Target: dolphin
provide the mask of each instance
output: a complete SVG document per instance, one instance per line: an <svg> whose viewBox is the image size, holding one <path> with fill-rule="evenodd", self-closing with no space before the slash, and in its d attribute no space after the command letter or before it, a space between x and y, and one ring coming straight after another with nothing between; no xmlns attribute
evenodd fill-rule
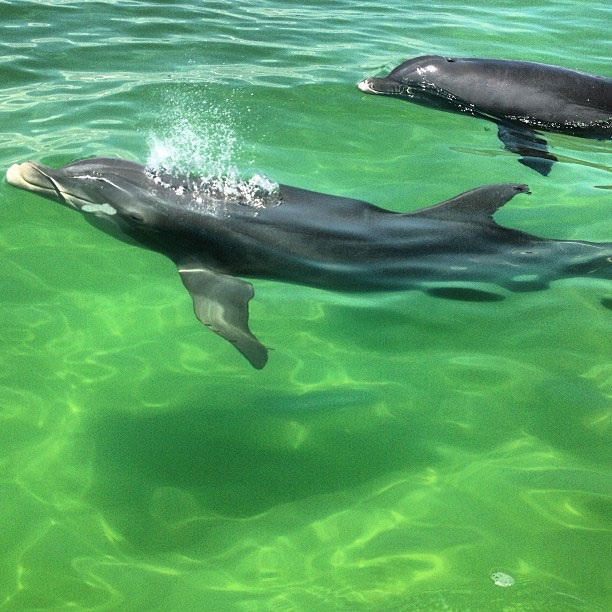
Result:
<svg viewBox="0 0 612 612"><path fill-rule="evenodd" d="M417 57L404 62L395 68L385 77L371 77L359 82L358 88L367 93L386 95L448 111L465 113L493 121L498 127L498 136L507 150L521 155L519 162L547 176L557 158L548 152L546 140L536 130L560 132L583 137L599 139L612 139L612 79L547 64L515 60L443 57L430 55Z"/></svg>
<svg viewBox="0 0 612 612"><path fill-rule="evenodd" d="M319 193L282 184L273 189L221 189L218 183L155 171L134 162L120 159L92 158L54 169L31 161L12 165L5 174L10 184L58 202L82 213L91 224L117 237L161 253L175 262L184 285L191 295L197 318L236 347L256 369L265 366L268 351L248 329L248 303L254 294L253 286L241 277L266 279L347 292L385 291L419 289L437 297L467 300L492 301L505 298L505 294L477 289L472 283L494 283L510 291L542 290L554 279L576 276L612 279L612 243L551 240L500 226L492 218L493 213L516 195L529 191L522 184L497 184L479 187L438 204L409 213L391 212L363 201Z"/></svg>

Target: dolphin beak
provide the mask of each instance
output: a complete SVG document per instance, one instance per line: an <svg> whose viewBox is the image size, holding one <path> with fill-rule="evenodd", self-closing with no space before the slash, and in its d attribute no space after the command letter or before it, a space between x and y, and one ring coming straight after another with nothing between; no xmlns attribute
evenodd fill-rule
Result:
<svg viewBox="0 0 612 612"><path fill-rule="evenodd" d="M6 173L6 178L8 183L15 187L57 200L61 203L68 203L72 208L77 208L61 189L59 184L51 175L52 170L33 162L28 161L20 164L14 164L9 167Z"/></svg>
<svg viewBox="0 0 612 612"><path fill-rule="evenodd" d="M364 79L363 81L359 82L357 86L359 90L360 90L366 93L378 93L372 89L370 83L370 79Z"/></svg>
<svg viewBox="0 0 612 612"><path fill-rule="evenodd" d="M29 189L30 184L24 178L22 174L22 167L31 165L31 162L26 162L22 164L14 164L9 167L6 173L6 178L8 183L13 186L24 189Z"/></svg>
<svg viewBox="0 0 612 612"><path fill-rule="evenodd" d="M406 89L402 83L393 79L386 77L372 77L362 80L357 86L360 90L366 93L373 94L388 95L399 94L405 91Z"/></svg>

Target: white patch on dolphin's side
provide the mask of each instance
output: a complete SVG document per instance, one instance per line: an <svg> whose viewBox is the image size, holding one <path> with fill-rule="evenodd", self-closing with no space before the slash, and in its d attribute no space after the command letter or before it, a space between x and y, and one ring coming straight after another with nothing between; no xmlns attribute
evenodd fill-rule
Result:
<svg viewBox="0 0 612 612"><path fill-rule="evenodd" d="M104 204L86 204L81 207L82 212L97 213L99 212L110 215L115 215L117 212L115 208L105 202Z"/></svg>

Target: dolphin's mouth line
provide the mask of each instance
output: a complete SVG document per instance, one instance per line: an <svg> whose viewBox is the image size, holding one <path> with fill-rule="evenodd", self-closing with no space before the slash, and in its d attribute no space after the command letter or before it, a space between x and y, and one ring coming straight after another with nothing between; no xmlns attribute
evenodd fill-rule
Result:
<svg viewBox="0 0 612 612"><path fill-rule="evenodd" d="M411 90L400 82L385 78L369 77L358 83L357 88L364 92L379 95L395 95L404 93L409 94ZM382 85L384 82L384 86L377 87L377 85Z"/></svg>
<svg viewBox="0 0 612 612"><path fill-rule="evenodd" d="M365 79L357 84L358 89L369 94L415 98L424 92L428 93L428 83L412 83L408 84L386 77L370 77Z"/></svg>
<svg viewBox="0 0 612 612"><path fill-rule="evenodd" d="M48 174L41 169L37 164L29 163L30 167L46 178L51 184L58 198L62 201L69 204L75 208L77 207L73 203L66 199L65 195L60 189L56 181ZM25 178L24 181L28 182Z"/></svg>
<svg viewBox="0 0 612 612"><path fill-rule="evenodd" d="M33 162L24 162L24 164L12 166L7 173L7 178L10 184L35 193L41 191L50 193L48 195L54 194L60 203L63 203L74 209L79 210L79 205L95 204L95 202L63 191L57 181L37 164ZM31 177L27 177L22 170L22 165L26 165L29 169L33 170L45 179L44 184L33 181Z"/></svg>
<svg viewBox="0 0 612 612"><path fill-rule="evenodd" d="M358 83L357 87L364 93L409 99L416 101L429 102L434 104L441 103L446 109L446 105L470 115L477 116L499 123L499 119L492 116L478 109L475 105L456 96L450 92L426 80L404 83L388 77L369 77Z"/></svg>
<svg viewBox="0 0 612 612"><path fill-rule="evenodd" d="M363 81L359 82L357 86L359 90L360 90L366 93L371 93L376 94L381 92L374 90L371 84L370 79L364 79Z"/></svg>

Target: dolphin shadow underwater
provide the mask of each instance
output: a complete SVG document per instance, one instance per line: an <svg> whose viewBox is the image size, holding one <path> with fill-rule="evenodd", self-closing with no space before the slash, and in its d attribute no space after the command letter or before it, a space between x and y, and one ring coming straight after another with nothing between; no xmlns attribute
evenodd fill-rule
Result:
<svg viewBox="0 0 612 612"><path fill-rule="evenodd" d="M532 62L499 59L459 58L435 56L421 56L406 61L395 68L385 77L371 77L359 82L358 88L367 93L391 96L426 106L448 111L468 114L493 121L498 127L498 136L506 149L521 156L520 162L546 176L557 158L548 151L547 142L536 130L559 132L581 137L605 140L612 138L612 79L556 66Z"/></svg>
<svg viewBox="0 0 612 612"><path fill-rule="evenodd" d="M31 162L11 165L6 174L9 184L49 198L82 213L92 225L118 238L159 252L175 262L184 285L192 296L196 317L213 331L234 345L255 368L264 368L268 351L248 329L248 303L255 293L251 284L239 277L259 278L348 292L422 290L436 297L474 301L497 301L505 295L476 289L469 285L474 282L494 283L510 291L544 290L553 279L581 276L612 280L612 244L548 239L500 226L492 218L493 213L518 194L529 191L525 184L497 184L476 188L438 204L410 213L391 212L363 201L319 193L285 185L272 189L224 190L216 183L190 177L157 173L137 163L120 159L92 158L54 169Z"/></svg>

